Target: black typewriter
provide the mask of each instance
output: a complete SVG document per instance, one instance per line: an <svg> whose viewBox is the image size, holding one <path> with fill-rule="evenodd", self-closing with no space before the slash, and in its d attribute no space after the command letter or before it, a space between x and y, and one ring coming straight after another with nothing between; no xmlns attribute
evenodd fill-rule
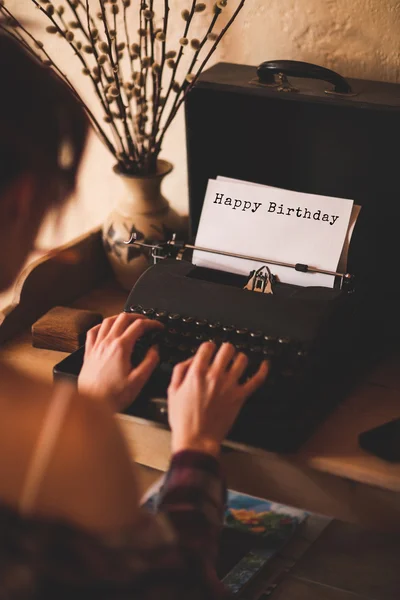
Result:
<svg viewBox="0 0 400 600"><path fill-rule="evenodd" d="M264 357L271 362L271 373L264 387L248 400L228 438L236 442L273 451L294 451L307 439L323 418L339 403L380 354L386 353L393 341L398 347L400 283L398 275L398 230L400 214L397 147L400 136L400 85L347 79L327 69L296 61L271 61L258 67L220 63L203 73L185 100L189 190L190 241L195 240L208 180L219 175L306 193L353 199L362 208L350 244L347 267L354 280L338 276L335 288L299 287L279 283L263 271L248 278L194 266L176 243L151 246L156 262L141 276L129 295L125 308L162 321L166 328L158 339L143 339L136 349L132 360L136 363L154 340L159 342L162 362L139 399L128 410L131 415L167 424L166 390L174 364L192 355L203 340L229 341L249 356L249 374ZM77 377L82 363L83 348L55 367L55 376ZM302 270L307 265L293 265Z"/></svg>
<svg viewBox="0 0 400 600"><path fill-rule="evenodd" d="M175 238L164 244L151 245L133 240L127 241L151 252L155 262L139 279L130 293L124 308L125 312L141 314L164 323L164 331L144 335L137 343L132 356L132 364L136 365L142 360L151 345L157 344L160 352L160 364L138 400L127 410L129 414L164 424L168 423L167 404L167 390L174 366L192 356L203 342L212 341L219 347L224 341L233 344L238 351L246 354L249 360L246 377L254 373L265 358L270 364L270 374L265 385L247 402L229 437L236 442L275 451L286 452L295 450L310 434L317 424L338 401L338 381L343 391L344 376L349 365L350 339L347 334L347 353L343 348L344 325L348 322L353 306L351 299L353 282L350 276L337 273L338 284L336 288L294 286L276 281L267 265L246 276L195 266L183 258L183 252L195 247L176 243ZM76 377L81 367L84 352L82 348L55 367L55 375ZM292 265L299 270L307 270L307 265Z"/></svg>

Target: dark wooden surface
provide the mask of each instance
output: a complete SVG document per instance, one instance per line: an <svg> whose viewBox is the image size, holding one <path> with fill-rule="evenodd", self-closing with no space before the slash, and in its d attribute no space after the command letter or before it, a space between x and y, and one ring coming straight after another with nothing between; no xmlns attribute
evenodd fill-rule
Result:
<svg viewBox="0 0 400 600"><path fill-rule="evenodd" d="M311 514L303 525L299 527L292 539L266 566L262 571L242 592L241 600L265 600L269 597L273 600L392 600L400 598L400 574L399 565L400 535L373 533L367 528L353 525Z"/></svg>
<svg viewBox="0 0 400 600"><path fill-rule="evenodd" d="M398 600L400 596L400 535L396 534L373 532L365 528L336 521L327 527L320 537L297 563L291 574L298 579L314 582L321 586L336 588L373 600Z"/></svg>

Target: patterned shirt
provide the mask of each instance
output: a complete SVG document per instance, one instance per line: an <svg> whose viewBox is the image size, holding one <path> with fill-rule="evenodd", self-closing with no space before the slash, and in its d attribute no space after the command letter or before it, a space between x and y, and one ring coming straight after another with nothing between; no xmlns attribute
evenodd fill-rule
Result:
<svg viewBox="0 0 400 600"><path fill-rule="evenodd" d="M67 524L43 519L27 519L4 505L0 510L0 600L62 600L80 598L87 600L133 600L219 600L227 597L227 592L217 578L215 568L219 535L222 526L226 492L223 484L218 461L209 455L198 452L186 451L174 455L160 494L157 515L142 510L134 528L126 534L126 539L101 540Z"/></svg>

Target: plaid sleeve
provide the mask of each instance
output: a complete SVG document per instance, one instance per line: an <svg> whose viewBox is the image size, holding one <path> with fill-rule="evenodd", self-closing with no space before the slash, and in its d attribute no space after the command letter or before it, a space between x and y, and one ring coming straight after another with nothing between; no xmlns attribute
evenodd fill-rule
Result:
<svg viewBox="0 0 400 600"><path fill-rule="evenodd" d="M158 510L167 515L175 530L179 545L191 549L204 560L213 566L217 556L219 534L222 527L226 497L226 491L218 460L210 455L194 451L183 451L174 455L160 495Z"/></svg>

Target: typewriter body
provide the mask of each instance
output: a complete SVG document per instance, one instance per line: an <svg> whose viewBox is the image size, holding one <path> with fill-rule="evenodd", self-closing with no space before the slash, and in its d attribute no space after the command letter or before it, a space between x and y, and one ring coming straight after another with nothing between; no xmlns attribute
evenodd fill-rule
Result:
<svg viewBox="0 0 400 600"><path fill-rule="evenodd" d="M162 321L166 329L156 340L160 348L161 364L145 391L145 396L149 399L132 406L134 413L159 422L166 422L166 393L173 366L194 354L201 343L212 340L218 347L225 342L230 342L250 359L246 375L254 373L264 358L270 362L270 374L266 384L248 401L230 435L230 439L248 445L276 451L295 450L326 413L330 400L326 397L321 404L321 395L328 381L332 392L337 391L335 376L339 357L343 359L341 344L344 332L340 330L352 309L347 291L320 287L308 288L276 283L273 287L273 294L246 290L247 277L195 266L188 261L167 259L150 268L139 280L130 294L125 307L126 311L138 312ZM144 356L148 343L141 349L139 343L138 358Z"/></svg>
<svg viewBox="0 0 400 600"><path fill-rule="evenodd" d="M400 203L395 199L398 195L397 162L392 150L400 138L400 85L354 80L347 82L337 74L302 63L278 61L264 64L259 70L243 65L219 64L204 73L186 99L186 117L190 203L190 241L194 242L208 179L220 175L315 194L351 198L362 207L350 246L347 269L355 278L337 277L334 288L301 287L255 277L254 272L246 277L194 266L190 259L190 243L185 249L175 244L147 243L155 262L137 281L126 302L124 311L140 313L163 322L166 327L157 340L162 361L141 396L128 410L129 414L160 423L167 424L166 392L174 365L192 355L203 341L230 342L249 357L248 375L266 358L271 362L271 372L265 385L247 402L229 435L229 439L250 446L281 452L293 452L308 438L317 425L344 397L376 359L391 349L398 339L397 227L400 223ZM55 367L55 375L77 377L84 353L82 349ZM140 360L152 340L143 340L135 349L133 361Z"/></svg>

